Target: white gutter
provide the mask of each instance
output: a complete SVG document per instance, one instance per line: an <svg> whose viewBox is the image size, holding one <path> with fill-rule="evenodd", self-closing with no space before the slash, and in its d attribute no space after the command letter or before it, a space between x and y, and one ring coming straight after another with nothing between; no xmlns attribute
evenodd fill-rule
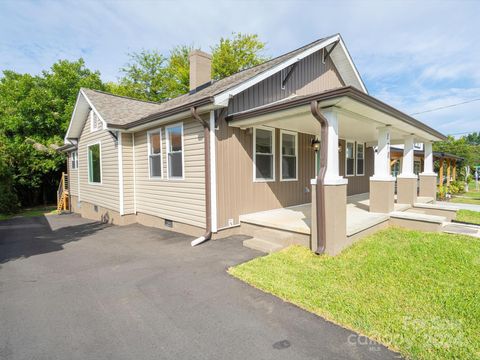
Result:
<svg viewBox="0 0 480 360"><path fill-rule="evenodd" d="M119 209L120 215L124 215L124 193L123 172L123 164L122 143L122 135L121 133L117 133L117 139L118 145L117 143L118 153L118 165L119 187Z"/></svg>
<svg viewBox="0 0 480 360"><path fill-rule="evenodd" d="M132 133L132 139L133 167L133 187L134 207L134 214L137 214L137 210L136 191L136 162L135 143L135 133Z"/></svg>
<svg viewBox="0 0 480 360"><path fill-rule="evenodd" d="M210 193L211 201L211 229L213 233L217 233L217 197L216 158L216 137L215 130L216 132L215 123L215 113L212 109L210 112L210 164L211 170L210 175L211 179L210 183L211 189Z"/></svg>

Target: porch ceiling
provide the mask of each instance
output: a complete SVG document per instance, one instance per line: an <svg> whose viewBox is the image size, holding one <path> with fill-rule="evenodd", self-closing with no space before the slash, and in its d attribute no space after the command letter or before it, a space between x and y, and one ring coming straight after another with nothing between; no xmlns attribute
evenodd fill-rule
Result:
<svg viewBox="0 0 480 360"><path fill-rule="evenodd" d="M319 101L320 108L336 111L339 122L339 138L352 139L368 143L370 145L375 145L377 141L377 128L384 126L391 126L391 144L400 144L404 142L405 136L414 134L416 142L437 141L441 139L425 129L406 122L401 118L385 112L370 105L348 96L340 96ZM320 127L317 121L312 116L309 103L304 103L293 107L280 109L277 111L260 113L256 116L246 117L233 115L232 120L228 122L230 126L245 128L260 125L282 128L288 130L301 132L314 135L319 135ZM295 97L284 102L295 101Z"/></svg>

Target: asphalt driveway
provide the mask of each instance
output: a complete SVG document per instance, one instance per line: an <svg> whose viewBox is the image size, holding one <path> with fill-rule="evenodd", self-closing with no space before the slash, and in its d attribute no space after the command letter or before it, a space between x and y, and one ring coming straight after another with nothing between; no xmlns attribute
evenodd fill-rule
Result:
<svg viewBox="0 0 480 360"><path fill-rule="evenodd" d="M228 267L248 260L261 254L243 247L240 236L209 242L195 248L190 247L188 236L137 225L123 227L103 225L73 215L20 218L0 222L0 359L93 359L223 359L395 359L397 355L370 341L232 278L225 271Z"/></svg>

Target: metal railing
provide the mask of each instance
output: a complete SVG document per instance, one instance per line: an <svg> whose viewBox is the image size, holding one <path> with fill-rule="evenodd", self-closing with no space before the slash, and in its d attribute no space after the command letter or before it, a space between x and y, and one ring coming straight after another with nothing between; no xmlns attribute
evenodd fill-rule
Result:
<svg viewBox="0 0 480 360"><path fill-rule="evenodd" d="M62 173L62 177L57 190L57 210L61 210L62 205L63 205L65 211L65 199L63 199L63 204L62 204L61 203L64 192L68 191L68 174L63 172Z"/></svg>

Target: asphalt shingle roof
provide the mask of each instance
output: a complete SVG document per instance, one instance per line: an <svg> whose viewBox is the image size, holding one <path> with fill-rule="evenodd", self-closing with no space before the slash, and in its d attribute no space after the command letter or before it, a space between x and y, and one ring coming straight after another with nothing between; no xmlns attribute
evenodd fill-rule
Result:
<svg viewBox="0 0 480 360"><path fill-rule="evenodd" d="M292 58L314 46L334 36L323 38L315 41L302 47L265 62L259 65L239 72L223 79L213 82L210 86L191 94L186 94L162 103L153 103L115 95L100 91L88 89L82 89L85 93L102 117L109 125L125 127L147 120L156 116L160 116L165 112L169 112L177 108L183 107L212 97L240 84L259 74L268 70Z"/></svg>

